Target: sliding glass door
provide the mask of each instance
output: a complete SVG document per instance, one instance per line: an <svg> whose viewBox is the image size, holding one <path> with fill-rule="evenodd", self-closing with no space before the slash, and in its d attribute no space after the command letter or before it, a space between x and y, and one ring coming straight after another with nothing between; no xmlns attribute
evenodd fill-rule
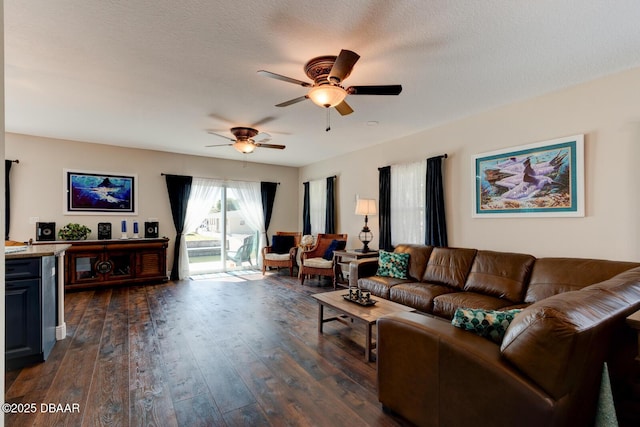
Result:
<svg viewBox="0 0 640 427"><path fill-rule="evenodd" d="M259 240L259 221L262 219L249 216L251 209L247 209L245 189L221 182L213 184L208 181L209 191L194 195L189 199L189 209L193 206L197 206L200 210L200 216L193 216L198 220L203 219L190 227L186 231L186 240L190 274L193 275L243 269L257 268Z"/></svg>

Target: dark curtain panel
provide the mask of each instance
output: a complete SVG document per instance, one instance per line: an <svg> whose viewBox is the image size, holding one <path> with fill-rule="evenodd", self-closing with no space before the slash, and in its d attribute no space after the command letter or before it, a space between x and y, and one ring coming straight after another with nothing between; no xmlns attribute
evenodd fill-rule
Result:
<svg viewBox="0 0 640 427"><path fill-rule="evenodd" d="M336 176L326 178L326 214L325 229L325 233L334 234L336 227L335 223L336 221L335 194L335 184Z"/></svg>
<svg viewBox="0 0 640 427"><path fill-rule="evenodd" d="M380 232L379 241L379 248L388 251L394 250L391 241L391 208L390 204L391 192L391 167L389 166L378 168L379 172L379 228Z"/></svg>
<svg viewBox="0 0 640 427"><path fill-rule="evenodd" d="M445 247L448 245L447 236L445 212L444 194L442 174L442 164L443 156L438 156L427 159L426 186L426 205L425 214L426 218L425 237L425 244L435 246Z"/></svg>
<svg viewBox="0 0 640 427"><path fill-rule="evenodd" d="M307 235L311 234L310 208L309 182L302 183L304 188L303 211L303 235Z"/></svg>
<svg viewBox="0 0 640 427"><path fill-rule="evenodd" d="M5 160L5 240L9 240L10 220L10 172L13 161L9 160Z"/></svg>
<svg viewBox="0 0 640 427"><path fill-rule="evenodd" d="M271 219L274 203L276 193L278 184L273 182L261 182L261 194L263 211L265 224L265 233L268 246L269 238L267 234Z"/></svg>
<svg viewBox="0 0 640 427"><path fill-rule="evenodd" d="M185 220L188 201L190 194L193 177L188 176L170 175L165 175L166 182L171 208L172 216L177 235L175 241L173 265L171 271L171 280L179 280L179 267L180 246Z"/></svg>

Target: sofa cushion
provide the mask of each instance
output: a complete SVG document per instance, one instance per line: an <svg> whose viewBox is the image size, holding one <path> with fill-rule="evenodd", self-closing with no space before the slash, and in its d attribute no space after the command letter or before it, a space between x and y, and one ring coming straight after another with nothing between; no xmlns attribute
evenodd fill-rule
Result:
<svg viewBox="0 0 640 427"><path fill-rule="evenodd" d="M326 260L333 260L333 252L337 250L341 250L345 249L346 245L346 241L344 240L339 240L333 239L330 244L325 251L322 257Z"/></svg>
<svg viewBox="0 0 640 427"><path fill-rule="evenodd" d="M526 287L535 259L532 255L516 253L499 252L480 250L475 257L465 285L464 290L503 298L515 303L523 302Z"/></svg>
<svg viewBox="0 0 640 427"><path fill-rule="evenodd" d="M506 331L516 315L523 310L516 309L507 311L501 311L478 309L458 308L454 314L452 321L452 325L471 332L500 344L502 341Z"/></svg>
<svg viewBox="0 0 640 427"><path fill-rule="evenodd" d="M547 393L556 400L576 391L572 389L578 380L599 387L600 372L589 368L593 366L602 366L613 346L611 342L614 332L624 327L624 318L640 308L640 296L637 289L640 285L640 269L625 276L622 280L618 277L611 279L612 283L620 289L629 288L628 300L615 291L595 288L558 294L532 304L516 317L505 335L501 348L502 355L507 360L531 379Z"/></svg>
<svg viewBox="0 0 640 427"><path fill-rule="evenodd" d="M290 250L295 244L295 237L287 235L273 235L272 238L271 252L277 254L288 254Z"/></svg>
<svg viewBox="0 0 640 427"><path fill-rule="evenodd" d="M412 283L400 283L390 288L390 300L404 305L412 307L424 313L432 313L433 309L433 299L437 296L447 293L454 292L454 289L443 285L430 284L422 282L414 282Z"/></svg>
<svg viewBox="0 0 640 427"><path fill-rule="evenodd" d="M390 300L390 288L399 284L411 282L411 279L402 279L378 276L369 276L371 277L360 278L358 281L358 288L361 289L370 291L373 295Z"/></svg>
<svg viewBox="0 0 640 427"><path fill-rule="evenodd" d="M430 246L417 244L399 244L394 247L394 252L399 253L408 253L410 256L408 270L408 277L418 281L423 277L427 264L429 258L434 247Z"/></svg>
<svg viewBox="0 0 640 427"><path fill-rule="evenodd" d="M396 253L380 250L378 260L378 269L376 275L384 277L390 277L402 279L407 279L407 269L409 261L409 254L405 253Z"/></svg>
<svg viewBox="0 0 640 427"><path fill-rule="evenodd" d="M568 258L539 258L534 264L524 302L533 303L554 295L573 290L577 290L592 284L604 281L624 271L640 266L638 263L590 259Z"/></svg>
<svg viewBox="0 0 640 427"><path fill-rule="evenodd" d="M477 292L456 292L443 294L434 298L433 305L433 314L447 319L451 319L458 308L470 308L490 310L499 310L512 304L509 301L504 299L478 293Z"/></svg>
<svg viewBox="0 0 640 427"><path fill-rule="evenodd" d="M640 266L623 272L608 280L594 284L584 288L584 291L594 289L603 290L608 292L612 292L619 296L629 303L637 303L640 299L640 285L633 286L629 286L628 282L639 281L638 276L640 272Z"/></svg>
<svg viewBox="0 0 640 427"><path fill-rule="evenodd" d="M443 284L461 290L463 289L465 283L476 253L476 249L434 247L430 256L423 276L421 281L437 284Z"/></svg>

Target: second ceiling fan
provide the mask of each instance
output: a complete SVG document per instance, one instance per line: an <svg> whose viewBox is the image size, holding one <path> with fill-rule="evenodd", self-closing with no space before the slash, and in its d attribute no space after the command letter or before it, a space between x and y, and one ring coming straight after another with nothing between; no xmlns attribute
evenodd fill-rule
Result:
<svg viewBox="0 0 640 427"><path fill-rule="evenodd" d="M349 76L355 64L360 57L356 52L342 49L338 56L322 56L314 58L307 62L304 68L306 75L314 81L311 83L263 70L258 70L259 74L272 78L310 88L307 94L276 105L278 107L285 107L309 99L319 106L327 108L334 107L342 115L352 114L353 110L345 100L348 95L399 95L403 89L401 85L350 86L346 88L341 84Z"/></svg>
<svg viewBox="0 0 640 427"><path fill-rule="evenodd" d="M269 134L262 132L250 127L232 127L229 132L234 135L235 139L210 131L208 133L231 141L233 143L210 145L205 146L208 147L231 146L241 153L246 154L252 153L257 148L286 149L284 145L265 143L272 138Z"/></svg>

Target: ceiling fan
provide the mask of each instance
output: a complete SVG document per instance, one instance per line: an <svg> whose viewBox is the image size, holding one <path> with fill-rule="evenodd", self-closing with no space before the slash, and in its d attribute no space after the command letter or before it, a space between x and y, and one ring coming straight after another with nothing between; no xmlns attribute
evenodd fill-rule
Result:
<svg viewBox="0 0 640 427"><path fill-rule="evenodd" d="M246 154L252 153L257 148L285 149L285 145L271 144L264 143L272 138L270 135L263 132L261 133L256 129L248 127L234 127L229 130L235 137L235 139L216 133L212 131L207 132L211 134L233 142L229 144L224 144L208 145L205 147L231 146L241 153Z"/></svg>
<svg viewBox="0 0 640 427"><path fill-rule="evenodd" d="M355 64L360 57L356 52L342 49L338 56L322 56L314 58L307 62L304 68L306 74L314 83L299 80L260 69L259 74L272 78L310 88L307 94L276 105L278 107L285 107L309 99L317 105L326 108L334 107L342 115L352 114L353 110L344 99L349 95L400 95L403 86L397 85L351 86L346 88L342 87L342 82L349 76Z"/></svg>

